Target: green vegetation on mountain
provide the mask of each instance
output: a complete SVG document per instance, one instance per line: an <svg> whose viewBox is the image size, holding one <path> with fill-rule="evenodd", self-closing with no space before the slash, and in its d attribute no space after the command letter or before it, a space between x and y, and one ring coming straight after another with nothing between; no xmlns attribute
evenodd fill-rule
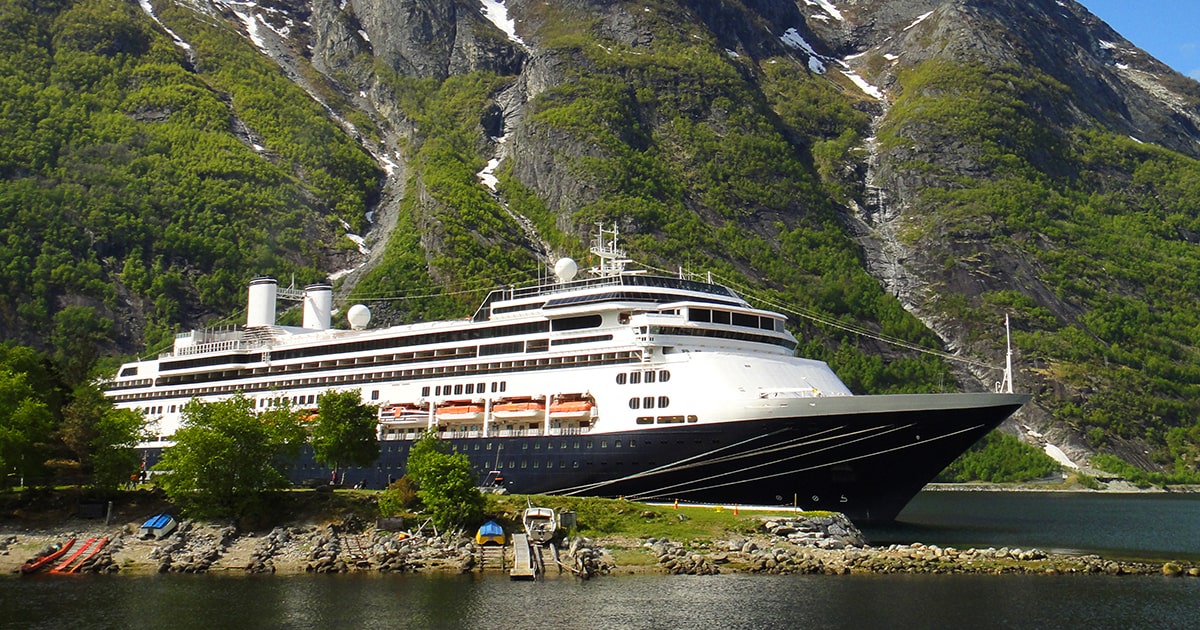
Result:
<svg viewBox="0 0 1200 630"><path fill-rule="evenodd" d="M1116 440L1144 439L1151 448L1150 460L1181 476L1196 473L1200 464L1200 361L1200 254L1200 162L1170 151L1098 130L1062 127L1052 117L1066 107L1067 88L1030 68L966 66L927 61L901 77L906 87L878 136L886 150L905 146L919 127L923 136L967 140L985 177L969 178L952 174L962 165L947 164L943 155L920 153L902 167L929 180L919 202L929 211L910 228L909 242L944 258L947 284L967 274L1010 274L1016 257L1034 261L1039 272L1027 281L1041 284L1065 306L1055 313L1025 294L1004 290L971 295L954 290L941 292L936 305L978 335L1006 312L1014 314L1014 341L1025 363L1038 365L1037 375L1066 385L1065 394L1038 397L1057 419L1079 430L1099 450Z"/></svg>
<svg viewBox="0 0 1200 630"><path fill-rule="evenodd" d="M942 482L958 482L981 481L995 483L1007 483L1037 480L1059 472L1062 466L1038 449L1000 431L992 431L948 466L935 480Z"/></svg>
<svg viewBox="0 0 1200 630"><path fill-rule="evenodd" d="M194 64L132 3L115 0L64 0L49 3L14 0L0 8L5 43L0 46L0 95L5 133L0 134L0 288L0 335L39 342L33 331L47 330L69 303L93 322L109 321L91 332L110 353L114 343L136 348L141 333L151 344L207 313L228 313L242 306L245 280L259 274L297 275L300 281L321 278L322 255L342 229L330 222L339 217L357 229L377 186L374 163L326 115L323 109L234 32L184 9L170 8L162 15L191 44ZM146 318L140 329L113 329L115 314L131 307Z"/></svg>

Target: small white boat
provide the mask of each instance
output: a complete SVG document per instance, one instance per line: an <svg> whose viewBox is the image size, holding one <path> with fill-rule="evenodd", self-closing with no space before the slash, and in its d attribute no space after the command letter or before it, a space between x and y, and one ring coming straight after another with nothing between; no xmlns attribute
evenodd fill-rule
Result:
<svg viewBox="0 0 1200 630"><path fill-rule="evenodd" d="M531 542L542 543L550 541L554 536L557 529L556 515L553 509L541 507L529 507L523 512L522 521Z"/></svg>
<svg viewBox="0 0 1200 630"><path fill-rule="evenodd" d="M139 531L139 537L143 539L152 538L157 539L161 539L165 537L175 530L178 525L177 521L169 514L163 513L154 516L147 520L141 527Z"/></svg>

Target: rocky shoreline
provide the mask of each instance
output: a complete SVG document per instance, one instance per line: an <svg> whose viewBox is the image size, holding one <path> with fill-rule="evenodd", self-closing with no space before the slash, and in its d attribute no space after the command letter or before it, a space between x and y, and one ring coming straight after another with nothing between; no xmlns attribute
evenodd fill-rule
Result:
<svg viewBox="0 0 1200 630"><path fill-rule="evenodd" d="M625 573L651 573L709 575L727 573L800 574L1047 574L1166 575L1200 577L1200 564L1116 561L1093 555L1054 554L1035 549L958 549L916 544L870 547L857 528L840 514L811 516L763 517L753 532L710 541L612 537L560 539L558 564L547 569L549 574L575 574L583 577ZM50 531L10 533L0 531L0 574L18 574L22 564L52 544L71 538L108 537L112 542L78 571L82 573L196 573L285 574L371 572L404 573L504 571L511 566L511 550L483 549L464 534L438 535L389 531L350 517L339 523L274 528L266 533L241 532L229 524L186 522L163 541L138 539L136 522L108 529L76 521Z"/></svg>

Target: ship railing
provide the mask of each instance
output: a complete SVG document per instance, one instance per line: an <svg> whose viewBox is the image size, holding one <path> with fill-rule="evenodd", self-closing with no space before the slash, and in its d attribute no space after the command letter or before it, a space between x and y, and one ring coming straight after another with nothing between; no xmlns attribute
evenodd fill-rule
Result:
<svg viewBox="0 0 1200 630"><path fill-rule="evenodd" d="M591 429L590 427L563 427L559 428L551 428L549 431L549 435L558 436L562 436L581 435L589 433Z"/></svg>

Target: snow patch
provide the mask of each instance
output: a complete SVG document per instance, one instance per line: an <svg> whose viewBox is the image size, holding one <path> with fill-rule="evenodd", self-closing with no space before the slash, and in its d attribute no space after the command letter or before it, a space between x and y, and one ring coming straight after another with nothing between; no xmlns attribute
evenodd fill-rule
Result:
<svg viewBox="0 0 1200 630"><path fill-rule="evenodd" d="M1115 67L1120 70L1125 70L1129 68L1128 64L1118 63L1114 65L1116 66Z"/></svg>
<svg viewBox="0 0 1200 630"><path fill-rule="evenodd" d="M1131 135L1130 134L1129 138L1139 144L1144 144L1146 143L1142 141L1138 138Z"/></svg>
<svg viewBox="0 0 1200 630"><path fill-rule="evenodd" d="M895 55L890 53L884 53L883 56L886 59L893 62L899 59L899 55Z"/></svg>
<svg viewBox="0 0 1200 630"><path fill-rule="evenodd" d="M252 13L246 13L234 8L232 12L241 20L247 31L249 38L256 47L265 53L269 54L265 41L260 34L258 26L259 22L258 18Z"/></svg>
<svg viewBox="0 0 1200 630"><path fill-rule="evenodd" d="M369 44L371 42L370 38L368 34L365 30L359 29L357 32L360 37Z"/></svg>
<svg viewBox="0 0 1200 630"><path fill-rule="evenodd" d="M847 70L840 71L866 94L878 100L884 100L884 94L879 88L869 83L855 72Z"/></svg>
<svg viewBox="0 0 1200 630"><path fill-rule="evenodd" d="M737 52L731 49L725 49L725 53L731 58L734 59L738 59L740 56Z"/></svg>
<svg viewBox="0 0 1200 630"><path fill-rule="evenodd" d="M913 28L919 24L932 15L933 11L929 11L919 16L908 26L903 29L905 31L909 30Z"/></svg>
<svg viewBox="0 0 1200 630"><path fill-rule="evenodd" d="M488 162L484 169L476 174L481 183L491 191L496 193L496 186L499 180L495 177L494 172L501 162L501 158L491 158Z"/></svg>
<svg viewBox="0 0 1200 630"><path fill-rule="evenodd" d="M1060 448L1052 444L1048 443L1043 446L1044 452L1050 457L1065 467L1077 470L1079 468Z"/></svg>
<svg viewBox="0 0 1200 630"><path fill-rule="evenodd" d="M826 69L824 64L815 50L800 34L796 28L793 27L788 29L780 38L781 42L786 46L803 51L809 56L808 61L808 67L813 73L823 74Z"/></svg>
<svg viewBox="0 0 1200 630"><path fill-rule="evenodd" d="M844 21L844 18L839 10L828 0L804 0L808 6L818 6L835 19L839 21Z"/></svg>
<svg viewBox="0 0 1200 630"><path fill-rule="evenodd" d="M372 252L365 244L364 238L359 235L350 233L346 233L346 237L356 244L360 253L364 255L368 255Z"/></svg>
<svg viewBox="0 0 1200 630"><path fill-rule="evenodd" d="M507 8L503 0L481 0L482 6L482 12L486 18L507 35L510 40L522 45L524 45L524 41L516 35L515 26L515 20L509 17L507 12Z"/></svg>
<svg viewBox="0 0 1200 630"><path fill-rule="evenodd" d="M394 175L397 168L397 163L392 160L390 155L382 154L379 159L384 169L388 176Z"/></svg>
<svg viewBox="0 0 1200 630"><path fill-rule="evenodd" d="M138 0L139 4L143 11L159 25L170 36L177 47L186 50L191 51L192 47L178 36L174 31L164 25L155 14L153 7L148 0Z"/></svg>
<svg viewBox="0 0 1200 630"><path fill-rule="evenodd" d="M1111 50L1116 49L1117 45L1111 42L1104 40L1097 40L1102 49Z"/></svg>

